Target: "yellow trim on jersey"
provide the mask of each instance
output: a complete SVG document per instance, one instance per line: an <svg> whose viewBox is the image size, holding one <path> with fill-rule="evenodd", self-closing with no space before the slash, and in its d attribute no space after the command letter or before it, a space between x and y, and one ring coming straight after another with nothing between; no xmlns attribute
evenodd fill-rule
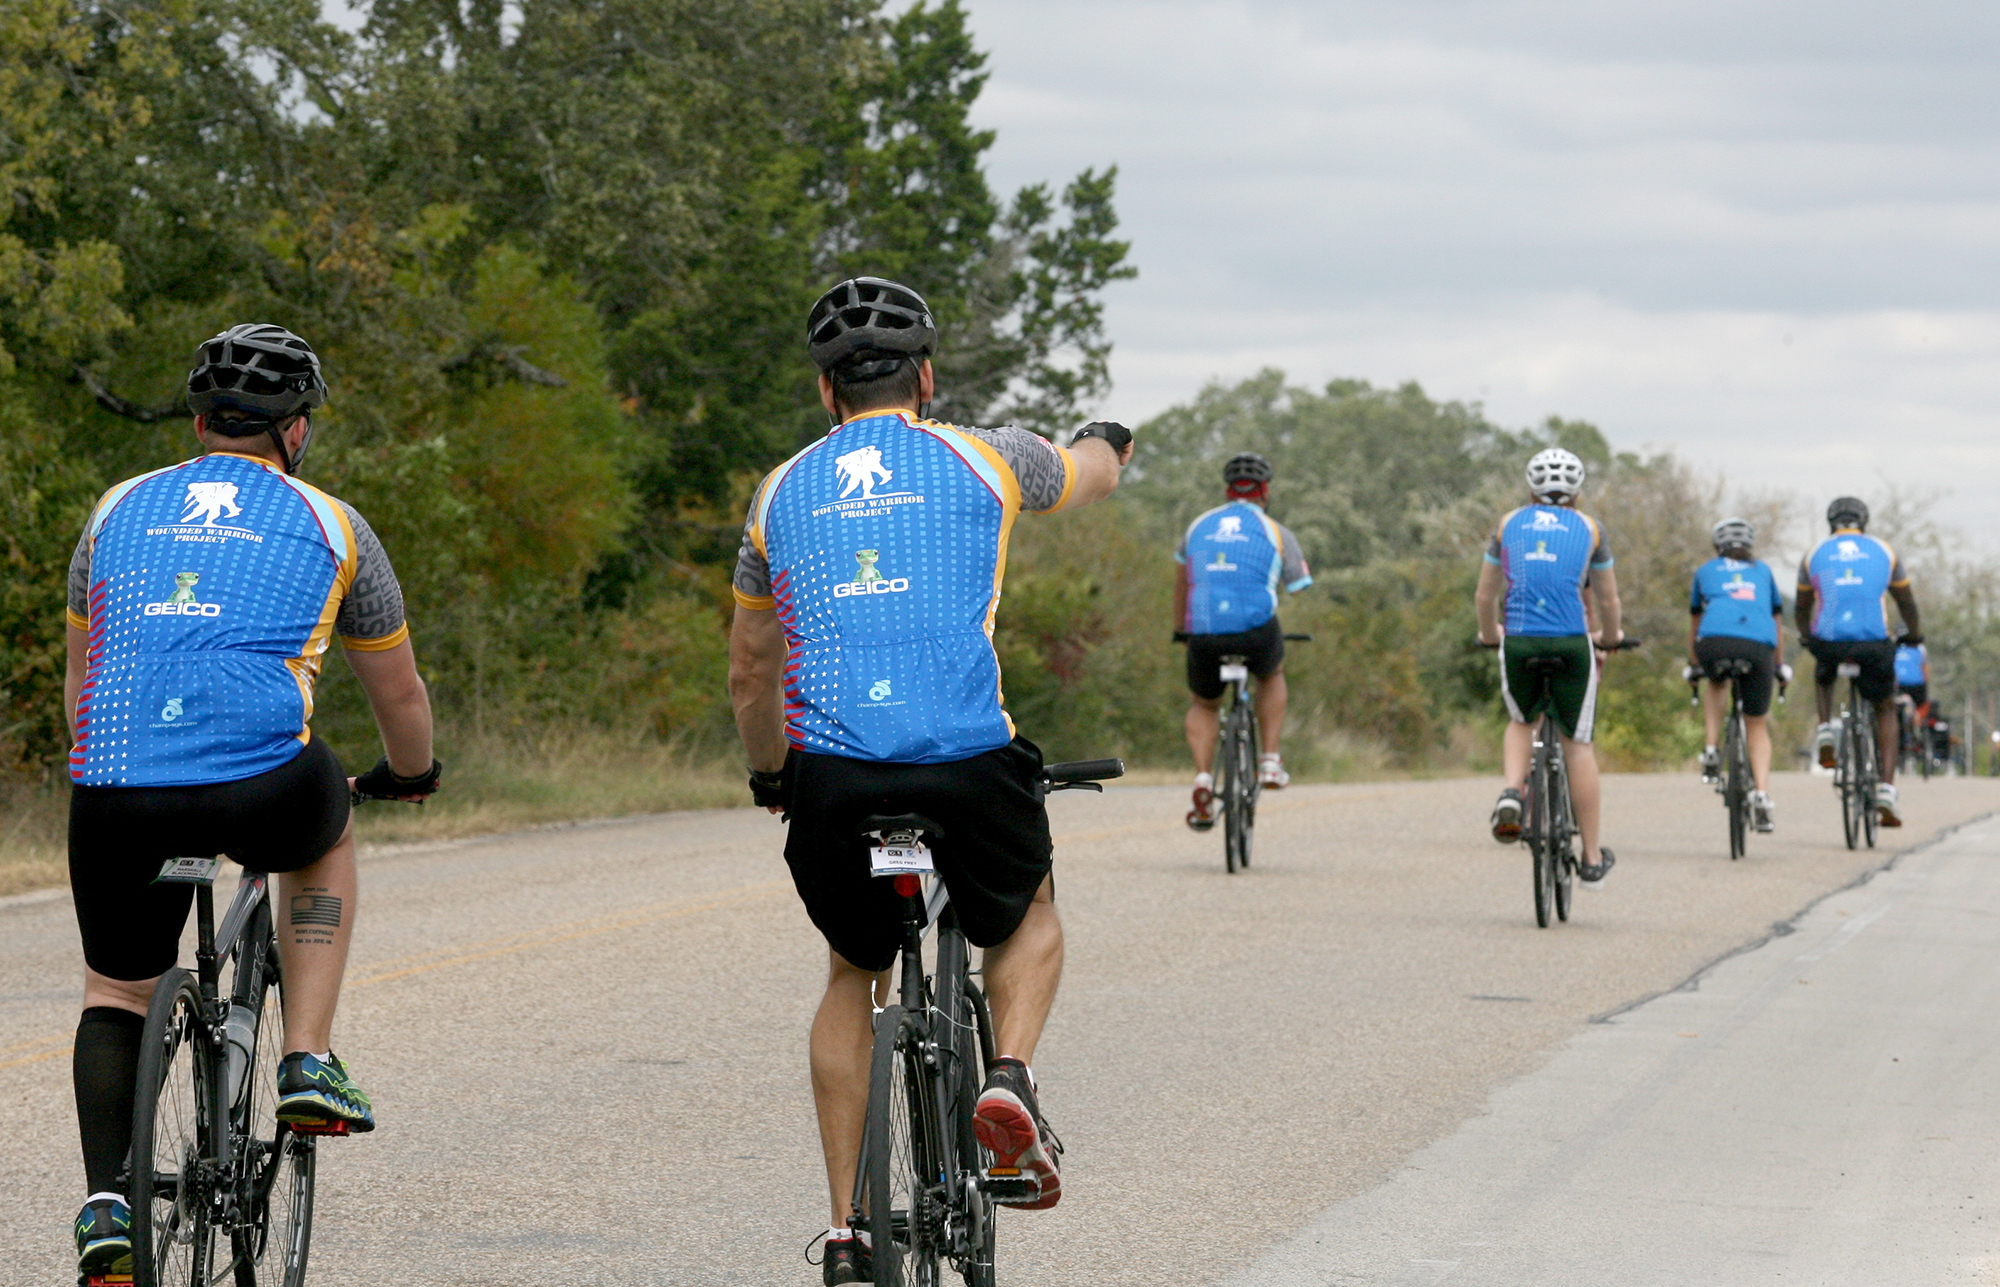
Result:
<svg viewBox="0 0 2000 1287"><path fill-rule="evenodd" d="M328 550L336 556L337 571L318 620L297 656L286 659L285 664L293 675L302 700L302 727L298 737L303 745L310 742L309 722L315 710L314 685L333 636L340 608L358 571L358 542L343 507L319 489L283 473L276 466L263 462L294 488L310 506L315 495L338 523L344 550Z"/></svg>
<svg viewBox="0 0 2000 1287"><path fill-rule="evenodd" d="M751 596L732 585L732 593L736 603L745 610L762 611L775 611L776 601L774 596Z"/></svg>
<svg viewBox="0 0 2000 1287"><path fill-rule="evenodd" d="M1057 502L1047 510L1039 511L1040 513L1051 514L1062 510L1069 502L1073 494L1078 473L1073 454L1069 449L1051 444L1063 462L1065 473L1065 479L1063 489Z"/></svg>
<svg viewBox="0 0 2000 1287"><path fill-rule="evenodd" d="M66 608L65 613L67 623L73 628L84 631L89 631L89 620Z"/></svg>
<svg viewBox="0 0 2000 1287"><path fill-rule="evenodd" d="M411 635L406 621L396 629L391 635L372 639L360 639L341 635L340 640L343 650L369 652L386 651L392 649L408 640Z"/></svg>

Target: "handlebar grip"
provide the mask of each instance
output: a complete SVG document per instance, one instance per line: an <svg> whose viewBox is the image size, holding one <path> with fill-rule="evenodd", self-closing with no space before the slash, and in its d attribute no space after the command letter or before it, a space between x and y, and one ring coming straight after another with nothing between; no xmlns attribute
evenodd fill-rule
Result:
<svg viewBox="0 0 2000 1287"><path fill-rule="evenodd" d="M1635 650L1643 644L1643 639L1627 636L1611 651L1624 651Z"/></svg>
<svg viewBox="0 0 2000 1287"><path fill-rule="evenodd" d="M1313 637L1311 633L1286 633L1281 637L1286 641L1301 642L1312 641Z"/></svg>
<svg viewBox="0 0 2000 1287"><path fill-rule="evenodd" d="M1113 779L1122 777L1126 771L1122 759L1110 758L1075 762L1068 762L1045 766L1043 772L1044 779L1052 784Z"/></svg>

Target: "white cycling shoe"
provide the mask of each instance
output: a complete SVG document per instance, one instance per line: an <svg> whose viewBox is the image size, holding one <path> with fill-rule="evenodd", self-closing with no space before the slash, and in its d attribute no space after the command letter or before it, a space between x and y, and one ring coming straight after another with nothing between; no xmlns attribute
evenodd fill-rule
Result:
<svg viewBox="0 0 2000 1287"><path fill-rule="evenodd" d="M1265 754L1260 757L1259 772L1259 782L1264 789L1281 789L1289 784L1289 776L1282 766L1281 756L1276 754Z"/></svg>

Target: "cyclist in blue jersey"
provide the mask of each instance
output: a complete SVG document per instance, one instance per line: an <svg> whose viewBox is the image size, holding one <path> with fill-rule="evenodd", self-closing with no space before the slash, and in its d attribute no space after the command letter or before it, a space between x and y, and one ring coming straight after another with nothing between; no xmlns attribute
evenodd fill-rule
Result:
<svg viewBox="0 0 2000 1287"><path fill-rule="evenodd" d="M1728 678L1717 676L1718 663L1746 659L1754 668L1741 684L1748 756L1755 788L1751 796L1753 826L1762 833L1773 830L1773 805L1768 793L1771 750L1768 720L1775 680L1790 681L1790 668L1783 664L1782 637L1777 625L1785 604L1770 567L1754 558L1755 527L1741 518L1726 518L1712 528L1712 543L1717 556L1696 570L1690 593L1689 678L1705 675L1710 679L1703 692L1705 747L1701 759L1703 781L1713 784L1721 781L1721 758L1717 747L1730 693Z"/></svg>
<svg viewBox="0 0 2000 1287"><path fill-rule="evenodd" d="M1285 644L1276 611L1279 589L1295 594L1313 583L1297 537L1265 512L1272 472L1269 462L1257 453L1240 453L1227 462L1222 473L1230 500L1192 521L1175 556L1177 564L1175 619L1187 636L1186 673L1192 700L1185 721L1185 733L1196 767L1192 807L1185 820L1196 831L1212 829L1216 819L1212 767L1219 738L1221 697L1226 689L1219 673L1222 656L1241 655L1257 680L1255 698L1262 743L1258 777L1264 787L1277 789L1290 782L1282 763L1280 737L1288 692L1282 668Z"/></svg>
<svg viewBox="0 0 2000 1287"><path fill-rule="evenodd" d="M1894 599L1905 627L1904 644L1922 644L1919 614L1908 577L1893 549L1883 540L1866 534L1868 507L1856 497L1839 497L1826 510L1831 535L1810 551L1800 565L1794 613L1803 644L1814 654L1818 717L1817 752L1821 767L1835 768L1837 725L1831 721L1838 665L1851 660L1861 668L1856 683L1862 698L1874 707L1880 773L1876 799L1882 826L1901 826L1894 775L1898 755L1895 692L1895 642L1890 636L1885 599Z"/></svg>
<svg viewBox="0 0 2000 1287"><path fill-rule="evenodd" d="M1591 635L1584 591L1591 591L1597 618L1596 648L1611 649L1623 641L1622 614L1611 555L1598 522L1574 509L1586 475L1582 460L1567 450L1549 447L1530 459L1525 474L1533 502L1504 516L1488 547L1475 596L1480 641L1502 649L1502 688L1510 719L1503 743L1504 786L1490 819L1493 836L1504 843L1518 840L1533 744L1533 725L1545 709L1552 710L1559 726L1569 770L1572 804L1584 851L1577 875L1585 888L1599 888L1616 857L1600 843L1600 783L1592 745L1599 666ZM1563 666L1554 673L1528 667L1528 660L1541 657L1560 657Z"/></svg>
<svg viewBox="0 0 2000 1287"><path fill-rule="evenodd" d="M1922 715L1928 703L1928 668L1927 645L1903 643L1897 647L1894 662L1897 686L1901 695L1909 701L1914 712Z"/></svg>
<svg viewBox="0 0 2000 1287"><path fill-rule="evenodd" d="M347 779L333 753L310 730L313 685L331 638L338 636L375 712L388 754L359 783L370 794L419 799L437 788L428 698L414 661L400 588L377 537L353 508L292 476L311 441L311 413L327 394L316 356L304 340L277 326L245 323L200 345L187 390L202 456L113 486L93 510L70 564L66 703L74 738L68 861L85 962L83 1008L74 1046L75 1092L89 1195L75 1226L81 1276L131 1273L130 1213L124 1193L141 1031L156 979L174 965L193 889L153 881L172 856L225 854L252 869L278 874L284 1040L276 1112L281 1121L372 1130L372 1106L330 1049L330 1033L353 925L356 876Z"/></svg>
<svg viewBox="0 0 2000 1287"><path fill-rule="evenodd" d="M927 420L938 331L921 296L896 283L866 276L837 284L811 308L806 335L832 431L769 473L753 495L735 577L729 685L756 802L791 818L784 855L808 914L829 945L829 978L810 1033L813 1085L832 1207L822 1277L826 1284L872 1281L871 1249L849 1222L866 1105L874 990L901 947L901 900L875 878L855 826L871 813L917 811L943 827L932 856L968 939L985 949L983 967L999 1053L975 1108L975 1131L999 1166L1016 1166L1040 1179L1038 1209L1060 1198L1059 1145L1041 1117L1030 1063L1057 989L1064 949L1051 878L1052 843L1039 788L1041 755L1006 715L992 634L1011 528L1019 514L1073 508L1109 497L1132 450L1126 427L1101 421L1078 430L1065 450L1022 428L972 429Z"/></svg>

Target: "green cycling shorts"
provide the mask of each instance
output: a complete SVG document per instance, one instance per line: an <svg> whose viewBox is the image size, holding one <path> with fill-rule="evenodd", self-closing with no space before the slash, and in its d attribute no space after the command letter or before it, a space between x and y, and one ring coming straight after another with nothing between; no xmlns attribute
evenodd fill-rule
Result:
<svg viewBox="0 0 2000 1287"><path fill-rule="evenodd" d="M1585 635L1553 637L1507 636L1502 644L1502 690L1510 716L1516 722L1531 723L1551 709L1564 734L1576 742L1588 743L1592 740L1598 685L1598 667L1591 640ZM1564 664L1559 670L1530 669L1529 658L1561 658Z"/></svg>

